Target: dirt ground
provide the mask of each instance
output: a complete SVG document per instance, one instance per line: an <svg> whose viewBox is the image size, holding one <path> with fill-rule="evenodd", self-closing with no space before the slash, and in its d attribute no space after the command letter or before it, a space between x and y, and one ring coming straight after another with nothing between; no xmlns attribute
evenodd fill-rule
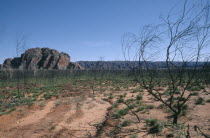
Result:
<svg viewBox="0 0 210 138"><path fill-rule="evenodd" d="M118 96L126 93L126 99L136 97L139 93L133 93L129 90L113 91L109 91L96 93L94 96L87 95L83 95L64 97L51 98L51 99L44 101L38 101L33 105L29 107L21 106L11 113L0 116L0 138L46 138L50 137L59 138L64 137L69 138L108 137L140 138L142 137L146 138L157 137L168 137L173 132L177 131L177 134L170 137L181 137L186 134L178 134L181 133L186 133L188 123L192 138L202 138L201 134L196 132L193 126L198 126L206 134L210 134L210 103L207 102L202 105L196 105L195 102L197 96L192 96L190 100L187 104L189 108L185 116L181 116L179 120L179 124L183 124L183 128L175 129L163 128L162 132L155 134L148 133L148 128L146 125L146 120L150 118L156 119L161 122L166 122L172 120L166 107L160 108L161 102L154 100L154 98L145 91L141 92L143 98L141 101L145 106L152 105L153 107L136 113L140 119L140 123L134 114L130 111L125 115L118 119L114 119L112 116L115 110L125 108L125 105L121 104L115 109L111 108L116 101ZM205 99L210 99L210 94L204 93L200 93L199 96ZM127 126L119 127L124 120L130 120L131 123ZM107 98L104 93L113 94L113 98ZM128 89L134 89L133 87ZM183 131L179 130L183 129Z"/></svg>

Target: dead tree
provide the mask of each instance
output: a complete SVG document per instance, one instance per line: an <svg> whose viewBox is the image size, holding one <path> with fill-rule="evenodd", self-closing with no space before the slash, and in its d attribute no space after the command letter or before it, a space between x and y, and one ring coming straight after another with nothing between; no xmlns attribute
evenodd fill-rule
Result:
<svg viewBox="0 0 210 138"><path fill-rule="evenodd" d="M20 56L20 52L21 54L25 49L26 42L25 37L22 33L18 33L16 40L16 47L15 45L16 49L16 56L18 57ZM25 66L23 62L20 68L19 66L19 69L17 71L17 88L19 101L21 97L20 96L20 73L19 71L23 72L22 73L24 84L24 90L25 88L26 83L25 79L24 69L25 67L23 66Z"/></svg>
<svg viewBox="0 0 210 138"><path fill-rule="evenodd" d="M137 35L131 33L125 34L122 38L122 43L123 51L126 61L138 61L138 65L132 67L133 73L134 71L136 81L143 87L157 100L161 102L172 111L173 120L173 124L177 124L178 118L184 106L191 96L191 92L187 90L192 84L194 80L197 75L196 74L199 67L199 61L203 60L204 55L206 54L204 50L207 48L209 40L209 30L210 26L209 15L209 4L206 2L205 4L201 3L193 4L185 0L183 4L183 8L177 12L176 12L174 8L169 12L165 18L161 17L162 24L156 25L148 25L142 28L141 33ZM168 88L168 95L165 95L159 88L164 82ZM163 98L164 95L167 99ZM156 62L158 61L164 61L162 62ZM179 93L176 93L178 89Z"/></svg>

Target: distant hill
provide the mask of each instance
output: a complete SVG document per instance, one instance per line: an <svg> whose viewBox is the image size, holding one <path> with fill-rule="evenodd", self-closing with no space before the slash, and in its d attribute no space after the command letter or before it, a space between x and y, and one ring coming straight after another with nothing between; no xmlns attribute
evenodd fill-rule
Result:
<svg viewBox="0 0 210 138"><path fill-rule="evenodd" d="M132 68L133 67L138 67L139 63L138 61L78 61L77 63L86 69L97 69L114 70L128 70ZM148 65L151 67L155 67L164 69L167 68L166 62L162 61L157 61L159 62L148 62ZM195 63L196 62L191 62L187 64L187 67L190 68L194 67ZM173 63L177 66L180 66L184 63L182 62L175 62ZM205 63L203 62L199 62L198 65L198 67L202 67Z"/></svg>

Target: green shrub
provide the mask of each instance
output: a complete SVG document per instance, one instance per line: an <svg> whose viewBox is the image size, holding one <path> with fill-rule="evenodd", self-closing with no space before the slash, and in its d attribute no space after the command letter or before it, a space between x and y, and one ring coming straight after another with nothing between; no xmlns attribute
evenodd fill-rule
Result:
<svg viewBox="0 0 210 138"><path fill-rule="evenodd" d="M197 92L192 92L191 95L194 96L198 96L200 94Z"/></svg>
<svg viewBox="0 0 210 138"><path fill-rule="evenodd" d="M60 101L56 101L55 104L57 106L61 104L61 102Z"/></svg>
<svg viewBox="0 0 210 138"><path fill-rule="evenodd" d="M153 118L149 119L146 119L146 126L150 126L149 127L153 126L157 123L157 119L151 119Z"/></svg>
<svg viewBox="0 0 210 138"><path fill-rule="evenodd" d="M116 101L119 103L123 103L124 101L124 99L122 98L120 98Z"/></svg>
<svg viewBox="0 0 210 138"><path fill-rule="evenodd" d="M154 107L154 105L147 105L147 107L145 108L149 109L153 109Z"/></svg>
<svg viewBox="0 0 210 138"><path fill-rule="evenodd" d="M34 104L32 103L34 103L32 99L28 98L21 98L21 99L20 103L23 104L30 106Z"/></svg>
<svg viewBox="0 0 210 138"><path fill-rule="evenodd" d="M121 115L117 113L116 113L112 115L115 119L117 119L121 118Z"/></svg>
<svg viewBox="0 0 210 138"><path fill-rule="evenodd" d="M16 108L15 107L11 107L8 113L10 113L16 110Z"/></svg>
<svg viewBox="0 0 210 138"><path fill-rule="evenodd" d="M180 93L179 89L176 89L174 93L176 94L180 94L181 92Z"/></svg>
<svg viewBox="0 0 210 138"><path fill-rule="evenodd" d="M198 99L196 99L195 104L204 104L204 99L202 97L198 97Z"/></svg>
<svg viewBox="0 0 210 138"><path fill-rule="evenodd" d="M131 121L129 120L125 120L122 124L123 127L129 126L131 123Z"/></svg>
<svg viewBox="0 0 210 138"><path fill-rule="evenodd" d="M136 104L129 104L129 109L134 109L136 106Z"/></svg>
<svg viewBox="0 0 210 138"><path fill-rule="evenodd" d="M133 134L128 138L137 138L137 135Z"/></svg>
<svg viewBox="0 0 210 138"><path fill-rule="evenodd" d="M115 108L117 108L119 105L119 103L117 102L112 105L112 109Z"/></svg>
<svg viewBox="0 0 210 138"><path fill-rule="evenodd" d="M140 108L137 108L136 112L139 112L144 110L146 108L142 107L138 107Z"/></svg>
<svg viewBox="0 0 210 138"><path fill-rule="evenodd" d="M129 109L127 108L123 108L125 109L121 109L117 111L119 115L120 114L122 116L126 115L128 113Z"/></svg>
<svg viewBox="0 0 210 138"><path fill-rule="evenodd" d="M208 103L210 103L210 99L209 99L205 101Z"/></svg>
<svg viewBox="0 0 210 138"><path fill-rule="evenodd" d="M43 103L42 101L39 105L40 107L44 107L45 105L44 101Z"/></svg>
<svg viewBox="0 0 210 138"><path fill-rule="evenodd" d="M142 100L142 96L139 94L138 96L137 94L136 100Z"/></svg>
<svg viewBox="0 0 210 138"><path fill-rule="evenodd" d="M158 119L147 119L146 122L146 126L149 126L150 127L149 132L149 133L153 134L161 132L163 128L157 120Z"/></svg>

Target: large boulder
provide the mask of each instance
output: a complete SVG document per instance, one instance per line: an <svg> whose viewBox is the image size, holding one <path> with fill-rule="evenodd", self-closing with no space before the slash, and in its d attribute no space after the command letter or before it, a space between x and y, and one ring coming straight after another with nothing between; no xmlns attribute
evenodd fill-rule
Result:
<svg viewBox="0 0 210 138"><path fill-rule="evenodd" d="M42 52L41 48L30 48L32 49L28 49L25 53L21 55L22 60L25 61L25 69L29 69L31 70L36 69L38 64L42 58Z"/></svg>
<svg viewBox="0 0 210 138"><path fill-rule="evenodd" d="M70 57L67 53L61 52L60 55L59 59L57 63L57 69L67 69L68 66L70 62Z"/></svg>
<svg viewBox="0 0 210 138"><path fill-rule="evenodd" d="M59 59L60 54L57 50L46 48L42 48L42 58L38 64L39 68L42 69L56 69L56 66Z"/></svg>
<svg viewBox="0 0 210 138"><path fill-rule="evenodd" d="M16 58L12 59L11 64L12 68L18 69L23 63L21 57Z"/></svg>
<svg viewBox="0 0 210 138"><path fill-rule="evenodd" d="M5 59L5 60L3 64L3 68L8 69L12 68L11 63L13 59L12 58L9 58Z"/></svg>
<svg viewBox="0 0 210 138"><path fill-rule="evenodd" d="M30 70L39 69L68 69L70 65L70 57L67 53L61 52L60 54L57 50L48 48L32 48L30 49L29 49L19 57L13 59L11 58L6 59L3 64L3 68L21 68ZM78 65L73 65L72 63L73 68L83 68Z"/></svg>
<svg viewBox="0 0 210 138"><path fill-rule="evenodd" d="M74 62L71 62L70 64L69 62L68 69L75 70L82 70L86 69L79 64Z"/></svg>

